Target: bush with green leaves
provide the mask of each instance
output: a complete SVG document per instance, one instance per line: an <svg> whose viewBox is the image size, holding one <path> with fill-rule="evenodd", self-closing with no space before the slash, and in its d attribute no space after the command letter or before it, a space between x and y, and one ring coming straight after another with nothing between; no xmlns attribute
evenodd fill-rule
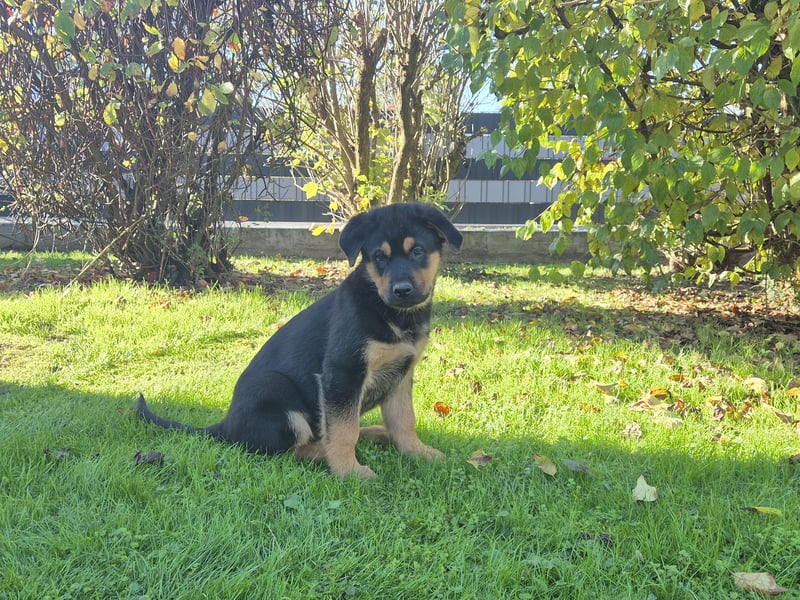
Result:
<svg viewBox="0 0 800 600"><path fill-rule="evenodd" d="M505 168L519 175L537 168L540 148L555 150L558 161L542 165L541 174L547 184L564 183L563 192L537 223L529 223L520 231L524 237L556 224L564 235L554 249L562 248L576 225L588 226L595 260L617 269L654 268L667 253L678 259L685 276L703 279L725 273L737 281L740 267L772 276L795 276L800 266L800 98L800 0L731 3L712 0L607 3L592 1L537 3L502 0L492 2L448 0L447 9L452 25L447 38L454 50L448 64L469 71L474 90L489 86L503 102L501 130L493 141L504 137L512 152L503 158ZM490 150L486 161L497 161L497 153Z"/></svg>

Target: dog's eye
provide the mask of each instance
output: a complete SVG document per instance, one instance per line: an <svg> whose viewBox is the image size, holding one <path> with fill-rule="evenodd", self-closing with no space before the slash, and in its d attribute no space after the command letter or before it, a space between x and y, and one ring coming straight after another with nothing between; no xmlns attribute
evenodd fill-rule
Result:
<svg viewBox="0 0 800 600"><path fill-rule="evenodd" d="M410 253L411 258L415 259L419 259L423 257L425 254L425 249L420 246L417 246L413 247Z"/></svg>
<svg viewBox="0 0 800 600"><path fill-rule="evenodd" d="M373 256L373 258L374 262L379 263L384 263L387 259L386 255L385 254L382 250L376 250Z"/></svg>

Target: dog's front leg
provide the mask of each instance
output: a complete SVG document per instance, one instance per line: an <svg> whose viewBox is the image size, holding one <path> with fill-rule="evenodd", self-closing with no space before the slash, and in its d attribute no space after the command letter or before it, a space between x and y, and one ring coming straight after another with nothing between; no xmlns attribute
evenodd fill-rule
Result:
<svg viewBox="0 0 800 600"><path fill-rule="evenodd" d="M439 459L444 458L444 454L438 450L423 443L419 438L415 430L416 422L412 399L413 369L403 378L394 392L381 406L382 418L392 440L399 451L407 455L431 459Z"/></svg>
<svg viewBox="0 0 800 600"><path fill-rule="evenodd" d="M360 432L358 411L353 414L341 415L342 414L326 415L326 428L324 442L325 459L332 473L340 477L345 477L352 474L366 479L376 477L375 473L368 466L362 465L357 461L355 451Z"/></svg>

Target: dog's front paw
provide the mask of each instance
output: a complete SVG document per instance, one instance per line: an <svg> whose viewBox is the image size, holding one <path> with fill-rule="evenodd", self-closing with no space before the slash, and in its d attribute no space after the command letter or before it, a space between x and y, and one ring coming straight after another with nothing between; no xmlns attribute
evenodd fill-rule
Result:
<svg viewBox="0 0 800 600"><path fill-rule="evenodd" d="M365 465L362 465L356 462L355 464L347 466L330 466L331 472L337 476L344 479L351 476L363 479L374 479L377 475L371 468Z"/></svg>
<svg viewBox="0 0 800 600"><path fill-rule="evenodd" d="M419 455L425 458L431 460L445 460L445 454L437 449L430 446L424 445L423 448L423 452Z"/></svg>
<svg viewBox="0 0 800 600"><path fill-rule="evenodd" d="M366 480L373 479L377 477L376 473L369 467L365 465L358 465L350 474Z"/></svg>
<svg viewBox="0 0 800 600"><path fill-rule="evenodd" d="M444 453L434 448L423 443L417 439L410 443L401 444L397 443L398 449L403 453L409 456L421 458L429 460L443 460L445 457Z"/></svg>

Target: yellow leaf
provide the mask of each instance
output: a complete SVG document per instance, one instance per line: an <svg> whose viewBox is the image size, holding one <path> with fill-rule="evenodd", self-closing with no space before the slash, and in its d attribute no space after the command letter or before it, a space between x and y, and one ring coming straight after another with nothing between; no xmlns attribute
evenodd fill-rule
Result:
<svg viewBox="0 0 800 600"><path fill-rule="evenodd" d="M19 12L20 17L23 21L27 21L34 9L34 4L32 0L25 0L20 7Z"/></svg>
<svg viewBox="0 0 800 600"><path fill-rule="evenodd" d="M209 89L205 89L202 94L198 106L198 112L204 116L209 116L213 114L217 106L217 100L213 93Z"/></svg>
<svg viewBox="0 0 800 600"><path fill-rule="evenodd" d="M114 125L118 122L117 117L116 107L114 102L109 102L105 107L103 111L103 119L106 124L110 126Z"/></svg>
<svg viewBox="0 0 800 600"><path fill-rule="evenodd" d="M311 234L314 236L318 236L325 232L328 226L324 225L316 225L311 228Z"/></svg>
<svg viewBox="0 0 800 600"><path fill-rule="evenodd" d="M195 132L189 132L186 136L189 140L194 141L192 142L196 141L198 136L197 135Z"/></svg>
<svg viewBox="0 0 800 600"><path fill-rule="evenodd" d="M790 397L795 397L800 396L800 387L790 387L787 391L787 395Z"/></svg>
<svg viewBox="0 0 800 600"><path fill-rule="evenodd" d="M670 392L666 388L658 386L651 389L649 393L652 397L657 399L662 400L670 396Z"/></svg>
<svg viewBox="0 0 800 600"><path fill-rule="evenodd" d="M301 189L306 195L309 200L318 194L319 188L318 184L310 181L303 185Z"/></svg>
<svg viewBox="0 0 800 600"><path fill-rule="evenodd" d="M173 51L177 58L181 60L185 60L186 45L183 39L177 36L173 42Z"/></svg>
<svg viewBox="0 0 800 600"><path fill-rule="evenodd" d="M80 12L76 10L73 17L73 20L77 29L80 30L84 30L86 25L84 18Z"/></svg>
<svg viewBox="0 0 800 600"><path fill-rule="evenodd" d="M207 56L197 56L192 60L192 64L197 68L204 71L208 68L207 64L209 60Z"/></svg>
<svg viewBox="0 0 800 600"><path fill-rule="evenodd" d="M779 517L783 517L783 514L781 510L770 507L760 506L746 506L741 508L747 511L765 515Z"/></svg>
<svg viewBox="0 0 800 600"><path fill-rule="evenodd" d="M178 58L175 54L171 54L168 60L168 64L171 69L175 72L178 72L180 66L180 62Z"/></svg>
<svg viewBox="0 0 800 600"><path fill-rule="evenodd" d="M172 81L167 87L166 91L166 95L171 98L177 96L178 92L178 87L175 81Z"/></svg>
<svg viewBox="0 0 800 600"><path fill-rule="evenodd" d="M640 476L635 487L632 491L634 500L645 502L654 502L658 499L657 489L647 483L644 477Z"/></svg>
<svg viewBox="0 0 800 600"><path fill-rule="evenodd" d="M743 380L743 385L751 391L756 394L763 395L769 393L769 386L767 382L763 379L755 376L751 376Z"/></svg>
<svg viewBox="0 0 800 600"><path fill-rule="evenodd" d="M473 26L474 27L468 27L469 33L469 42L471 53L476 56L480 44L481 38L481 33L478 28Z"/></svg>
<svg viewBox="0 0 800 600"><path fill-rule="evenodd" d="M546 474L552 477L556 475L557 471L557 467L547 456L538 454L534 454L533 457L536 467Z"/></svg>

